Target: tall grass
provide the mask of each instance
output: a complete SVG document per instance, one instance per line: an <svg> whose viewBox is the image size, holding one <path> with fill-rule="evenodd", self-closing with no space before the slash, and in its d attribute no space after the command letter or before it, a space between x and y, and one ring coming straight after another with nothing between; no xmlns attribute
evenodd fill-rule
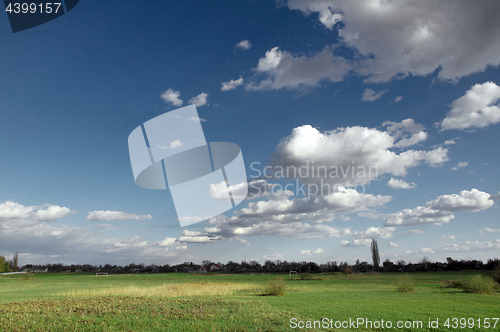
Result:
<svg viewBox="0 0 500 332"><path fill-rule="evenodd" d="M284 278L277 278L269 280L268 285L265 291L265 295L276 296L281 296L285 295L286 291L286 286Z"/></svg>
<svg viewBox="0 0 500 332"><path fill-rule="evenodd" d="M60 295L70 297L107 296L130 296L153 297L170 297L193 296L228 295L232 294L239 290L251 289L257 286L245 283L232 283L210 282L189 282L191 283L169 284L164 284L160 286L141 287L139 286L117 287L106 288L74 289L60 294Z"/></svg>
<svg viewBox="0 0 500 332"><path fill-rule="evenodd" d="M496 288L498 287L495 281L491 278L487 276L479 275L475 275L465 279L452 282L449 287L462 289L464 292L468 293L489 294L494 293Z"/></svg>
<svg viewBox="0 0 500 332"><path fill-rule="evenodd" d="M414 292L415 290L414 282L413 278L410 275L406 274L402 274L404 275L398 277L396 283L398 292Z"/></svg>

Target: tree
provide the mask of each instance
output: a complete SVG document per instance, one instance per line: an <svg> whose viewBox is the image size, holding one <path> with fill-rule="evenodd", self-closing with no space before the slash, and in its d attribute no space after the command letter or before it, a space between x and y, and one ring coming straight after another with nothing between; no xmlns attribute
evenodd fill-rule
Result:
<svg viewBox="0 0 500 332"><path fill-rule="evenodd" d="M18 252L16 252L13 257L13 271L17 271L18 269Z"/></svg>
<svg viewBox="0 0 500 332"><path fill-rule="evenodd" d="M1 257L0 255L0 273L7 272L9 271L9 264L2 255Z"/></svg>
<svg viewBox="0 0 500 332"><path fill-rule="evenodd" d="M380 260L380 255L377 242L374 238L372 239L371 248L372 258L373 262L374 270L377 271L379 270Z"/></svg>

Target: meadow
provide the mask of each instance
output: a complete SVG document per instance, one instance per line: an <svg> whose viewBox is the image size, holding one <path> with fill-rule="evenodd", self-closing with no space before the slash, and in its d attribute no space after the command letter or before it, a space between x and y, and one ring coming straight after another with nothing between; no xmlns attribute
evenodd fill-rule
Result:
<svg viewBox="0 0 500 332"><path fill-rule="evenodd" d="M254 331L283 331L302 330L313 331L354 330L352 322L360 323L355 330L395 330L399 321L405 331L446 331L464 328L469 331L500 331L500 323L492 319L500 317L500 291L491 294L464 293L461 289L446 287L455 282L482 272L476 271L450 272L415 272L409 275L414 283L414 292L397 292L398 273L364 273L349 275L337 273L311 275L307 277L270 274L200 274L195 273L141 274L124 274L97 277L93 274L48 274L0 276L0 331ZM270 281L283 277L286 287L285 296L268 296L266 290Z"/></svg>

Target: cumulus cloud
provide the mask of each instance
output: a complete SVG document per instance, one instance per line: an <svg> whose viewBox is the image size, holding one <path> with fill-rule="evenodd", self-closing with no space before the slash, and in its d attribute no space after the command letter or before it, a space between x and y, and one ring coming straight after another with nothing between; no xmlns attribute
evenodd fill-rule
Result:
<svg viewBox="0 0 500 332"><path fill-rule="evenodd" d="M310 125L306 125L295 128L290 135L282 139L269 159L277 176L283 176L288 179L296 179L303 183L314 183L321 186L326 183L332 185L338 184L345 185L367 184L382 174L390 174L396 176L406 176L408 168L415 167L424 162L434 167L440 166L448 160L448 149L438 148L430 151L416 150L410 150L398 153L391 151L397 139L424 127L416 123L410 118L400 123L385 122L388 131L380 131L374 128L358 127L338 128L332 131L321 132Z"/></svg>
<svg viewBox="0 0 500 332"><path fill-rule="evenodd" d="M387 185L388 186L395 189L412 189L417 187L418 186L414 183L413 182L409 183L405 182L404 180L391 178L388 182Z"/></svg>
<svg viewBox="0 0 500 332"><path fill-rule="evenodd" d="M447 234L449 235L440 235L439 237L440 239L455 240L456 238L456 236L451 234Z"/></svg>
<svg viewBox="0 0 500 332"><path fill-rule="evenodd" d="M451 168L451 170L454 170L455 171L459 169L460 168L462 168L468 166L468 163L466 162L459 162L456 166Z"/></svg>
<svg viewBox="0 0 500 332"><path fill-rule="evenodd" d="M404 209L394 214L381 215L386 221L385 226L402 226L424 224L438 224L446 223L455 218L453 213L459 211L468 211L475 212L487 209L493 206L493 201L489 200L490 194L475 189L469 191L464 190L457 194L443 195L432 201L427 202L425 206L418 206L412 209Z"/></svg>
<svg viewBox="0 0 500 332"><path fill-rule="evenodd" d="M396 230L396 228L394 227L370 227L363 231L355 231L353 234L354 237L358 239L364 239L383 238L383 239L387 238L391 238Z"/></svg>
<svg viewBox="0 0 500 332"><path fill-rule="evenodd" d="M374 2L370 0L354 1L313 0L307 1L289 0L285 3L291 10L299 10L307 15L317 12L319 20L327 29L332 30L337 22L342 21L343 25L339 31L340 40L343 44L356 50L368 58L360 57L352 67L359 75L368 76L367 82L380 82L387 81L395 77L404 77L410 74L424 76L439 70L438 77L445 80L454 80L472 73L483 71L489 65L497 66L500 62L500 24L496 15L500 10L500 3L493 1L486 1L478 3L463 1L458 2L448 1L415 0ZM321 76L315 75L316 79L320 80Z"/></svg>
<svg viewBox="0 0 500 332"><path fill-rule="evenodd" d="M101 236L99 232L94 232L82 227L69 226L58 221L50 223L45 221L52 220L56 216L61 216L60 212L55 215L34 214L41 209L37 207L27 207L16 203L5 206L0 205L0 211L3 215L0 219L0 250L9 250L6 248L15 248L23 258L36 256L37 260L28 263L38 263L53 262L56 258L58 262L75 263L87 263L91 261L98 264L112 262L129 264L131 260L139 260L143 262L163 262L169 259L177 259L181 262L184 257L175 251L168 251L157 242L138 237L128 238L110 238ZM104 229L110 229L112 225L104 224Z"/></svg>
<svg viewBox="0 0 500 332"><path fill-rule="evenodd" d="M391 241L388 245L388 246L393 247L402 247L402 246L396 243L392 242Z"/></svg>
<svg viewBox="0 0 500 332"><path fill-rule="evenodd" d="M176 238L166 237L165 239L159 242L159 246L161 247L170 246L176 243Z"/></svg>
<svg viewBox="0 0 500 332"><path fill-rule="evenodd" d="M334 47L327 46L320 52L310 57L303 55L295 55L289 52L280 50L279 47L275 47L265 53L264 57L260 59L257 66L254 70L257 76L244 87L248 90L273 90L285 88L288 89L294 89L311 86L316 86L322 80L327 80L331 82L337 82L342 81L352 67L352 65L349 60L334 55Z"/></svg>
<svg viewBox="0 0 500 332"><path fill-rule="evenodd" d="M341 246L344 247L355 247L366 246L370 246L372 241L371 239L357 239L352 242L351 242L344 240L341 241Z"/></svg>
<svg viewBox="0 0 500 332"><path fill-rule="evenodd" d="M452 145L456 144L455 140L447 140L443 143L446 145Z"/></svg>
<svg viewBox="0 0 500 332"><path fill-rule="evenodd" d="M200 107L206 105L207 103L208 94L203 92L198 95L194 97L189 100L189 104L193 104L197 107Z"/></svg>
<svg viewBox="0 0 500 332"><path fill-rule="evenodd" d="M421 131L417 133L408 138L404 138L399 141L395 144L396 147L403 148L413 145L426 140L427 138L427 133L423 131Z"/></svg>
<svg viewBox="0 0 500 332"><path fill-rule="evenodd" d="M486 233L500 233L500 229L494 229L486 227L486 228L479 230L476 231L481 235L484 235Z"/></svg>
<svg viewBox="0 0 500 332"><path fill-rule="evenodd" d="M168 89L163 93L159 96L167 103L170 103L175 106L182 106L183 102L180 98L180 91L175 91L172 89Z"/></svg>
<svg viewBox="0 0 500 332"><path fill-rule="evenodd" d="M388 90L382 90L376 93L375 92L373 89L366 88L364 92L362 97L362 101L374 101L381 98Z"/></svg>
<svg viewBox="0 0 500 332"><path fill-rule="evenodd" d="M495 240L482 242L478 241L466 241L462 243L456 244L447 244L444 246L435 249L435 251L440 252L467 252L487 250L496 250L500 249L500 239L493 239Z"/></svg>
<svg viewBox="0 0 500 332"><path fill-rule="evenodd" d="M244 84L244 80L241 76L239 79L235 80L231 80L227 82L222 82L221 92L222 91L229 91L235 89L237 89L235 88Z"/></svg>
<svg viewBox="0 0 500 332"><path fill-rule="evenodd" d="M308 255L310 256L316 254L320 254L328 252L320 248L317 248L317 249L310 251L312 250L301 250L300 255Z"/></svg>
<svg viewBox="0 0 500 332"><path fill-rule="evenodd" d="M465 95L455 100L451 105L451 109L447 114L446 118L441 123L442 130L457 129L465 129L477 127L482 128L500 122L500 109L499 105L500 93L500 87L492 82L488 82L481 84L477 84L467 91Z"/></svg>
<svg viewBox="0 0 500 332"><path fill-rule="evenodd" d="M21 204L11 201L7 201L0 204L0 220L27 219L27 218L40 221L52 221L66 217L73 213L69 208L55 205L51 204L46 204L39 206L25 206Z"/></svg>
<svg viewBox="0 0 500 332"><path fill-rule="evenodd" d="M152 215L139 215L133 214L117 211L111 211L107 210L105 211L102 210L98 211L89 212L85 219L91 221L102 221L106 222L113 221L139 220L152 219Z"/></svg>
<svg viewBox="0 0 500 332"><path fill-rule="evenodd" d="M241 50L248 50L252 47L252 43L248 40L242 40L242 41L238 43L235 47Z"/></svg>

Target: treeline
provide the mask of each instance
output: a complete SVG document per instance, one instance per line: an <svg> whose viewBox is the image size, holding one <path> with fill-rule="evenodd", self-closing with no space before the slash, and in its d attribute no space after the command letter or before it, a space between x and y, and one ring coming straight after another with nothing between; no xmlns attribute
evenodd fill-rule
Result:
<svg viewBox="0 0 500 332"><path fill-rule="evenodd" d="M46 265L26 265L20 268L15 268L13 262L8 270L13 271L21 270L35 272L47 272L56 273L60 272L87 273L105 272L110 273L158 273L187 272L242 273L286 273L293 271L300 273L343 272L347 273L358 272L370 272L376 270L373 265L365 261L361 262L357 260L352 266L345 262L332 261L325 264L318 264L314 262L276 261L267 260L264 264L253 261L240 263L231 261L225 264L205 260L200 265L190 262L174 265L157 265L131 264L122 266L107 264L98 266L89 264L79 265L50 264ZM500 259L490 259L486 264L477 260L454 260L449 256L446 262L432 262L425 257L419 263L407 263L402 260L393 262L388 259L377 270L383 272L407 272L452 270L450 271L469 270L492 270L500 267ZM0 264L4 258L0 256Z"/></svg>

